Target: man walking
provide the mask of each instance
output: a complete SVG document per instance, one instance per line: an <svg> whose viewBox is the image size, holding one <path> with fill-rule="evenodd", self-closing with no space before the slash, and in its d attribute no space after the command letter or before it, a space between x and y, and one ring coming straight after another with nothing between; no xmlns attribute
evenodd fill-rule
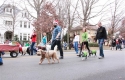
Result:
<svg viewBox="0 0 125 80"><path fill-rule="evenodd" d="M96 40L98 40L99 48L100 52L100 56L99 59L103 59L104 58L103 45L105 39L107 39L107 35L106 30L104 27L103 28L101 22L98 23L98 28L96 36Z"/></svg>
<svg viewBox="0 0 125 80"><path fill-rule="evenodd" d="M54 28L52 32L52 39L51 50L54 50L55 45L57 45L60 51L60 59L63 59L63 51L61 45L61 27L59 26L57 21L54 21L53 24L54 24Z"/></svg>

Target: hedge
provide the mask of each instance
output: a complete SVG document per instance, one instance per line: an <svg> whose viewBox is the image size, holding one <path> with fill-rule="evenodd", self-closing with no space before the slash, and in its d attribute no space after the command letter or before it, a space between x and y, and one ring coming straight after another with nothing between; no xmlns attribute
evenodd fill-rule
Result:
<svg viewBox="0 0 125 80"><path fill-rule="evenodd" d="M89 47L98 47L98 43L89 43Z"/></svg>

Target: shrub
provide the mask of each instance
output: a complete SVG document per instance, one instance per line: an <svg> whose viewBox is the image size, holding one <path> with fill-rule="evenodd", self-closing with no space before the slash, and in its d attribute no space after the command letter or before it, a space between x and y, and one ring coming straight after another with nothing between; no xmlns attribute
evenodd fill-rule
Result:
<svg viewBox="0 0 125 80"><path fill-rule="evenodd" d="M89 43L89 47L98 47L98 44L96 43Z"/></svg>

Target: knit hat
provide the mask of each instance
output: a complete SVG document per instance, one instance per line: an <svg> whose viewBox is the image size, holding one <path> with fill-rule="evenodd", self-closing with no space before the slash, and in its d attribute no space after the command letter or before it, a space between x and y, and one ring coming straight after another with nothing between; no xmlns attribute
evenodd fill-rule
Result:
<svg viewBox="0 0 125 80"><path fill-rule="evenodd" d="M59 21L55 20L54 19L53 24L58 24L58 22Z"/></svg>

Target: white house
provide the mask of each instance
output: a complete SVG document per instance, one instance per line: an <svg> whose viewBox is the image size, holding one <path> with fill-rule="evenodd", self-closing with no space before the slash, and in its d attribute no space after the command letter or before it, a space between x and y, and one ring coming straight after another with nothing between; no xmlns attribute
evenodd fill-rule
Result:
<svg viewBox="0 0 125 80"><path fill-rule="evenodd" d="M32 26L30 21L28 20L29 14L25 11L27 10L21 10L19 9L15 6L13 6L9 4L5 4L1 6L0 9L0 42L4 42L4 41L9 39L10 41L12 38L12 33L14 29L14 35L17 35L19 39L19 40L23 41L27 41L28 40L28 36L29 36L31 35L33 30L33 26Z"/></svg>

